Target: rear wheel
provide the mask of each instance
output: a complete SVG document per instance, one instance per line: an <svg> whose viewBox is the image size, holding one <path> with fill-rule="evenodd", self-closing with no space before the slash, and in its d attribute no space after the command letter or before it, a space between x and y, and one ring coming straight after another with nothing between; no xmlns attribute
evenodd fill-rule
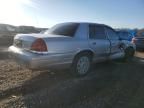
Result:
<svg viewBox="0 0 144 108"><path fill-rule="evenodd" d="M92 58L89 54L85 53L87 54L84 53L84 54L77 55L74 60L72 66L72 72L79 76L84 76L85 75L90 71L91 67L91 58Z"/></svg>

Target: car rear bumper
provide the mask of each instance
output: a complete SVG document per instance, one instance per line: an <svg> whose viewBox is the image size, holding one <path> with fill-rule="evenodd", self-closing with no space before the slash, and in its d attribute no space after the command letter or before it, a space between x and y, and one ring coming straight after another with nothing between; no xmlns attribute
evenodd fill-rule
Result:
<svg viewBox="0 0 144 108"><path fill-rule="evenodd" d="M9 57L15 60L17 63L22 65L30 69L35 69L40 70L48 68L50 69L63 68L67 68L71 66L72 61L72 57L66 56L65 58L65 54L39 54L24 50L22 50L14 46L10 46L8 50L9 53Z"/></svg>

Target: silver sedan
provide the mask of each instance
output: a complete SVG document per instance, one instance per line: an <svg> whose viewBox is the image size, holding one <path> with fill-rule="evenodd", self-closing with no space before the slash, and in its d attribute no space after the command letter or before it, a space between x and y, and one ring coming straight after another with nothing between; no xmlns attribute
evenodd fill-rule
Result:
<svg viewBox="0 0 144 108"><path fill-rule="evenodd" d="M92 61L93 62L99 62L111 59L125 58L124 59L132 58L134 54L135 50L135 46L134 44L127 41L124 41L120 40L117 34L112 28L108 26L103 24L87 23L74 23L70 22L68 23L64 23L58 24L42 34L19 34L14 37L14 41L12 46L9 47L10 58L11 57L12 58L19 63L24 65L30 69L35 69L56 68L60 68L64 67L65 68L70 67L72 71L78 75L83 75L87 74L90 70Z"/></svg>

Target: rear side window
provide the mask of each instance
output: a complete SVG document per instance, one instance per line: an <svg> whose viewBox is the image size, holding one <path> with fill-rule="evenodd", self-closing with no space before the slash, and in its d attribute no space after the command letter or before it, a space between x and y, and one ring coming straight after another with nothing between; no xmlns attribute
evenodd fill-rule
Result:
<svg viewBox="0 0 144 108"><path fill-rule="evenodd" d="M106 31L110 40L118 40L119 39L119 35L112 29L108 27L106 27Z"/></svg>
<svg viewBox="0 0 144 108"><path fill-rule="evenodd" d="M97 25L91 24L89 26L89 38L92 39L106 39L104 28L105 27Z"/></svg>
<svg viewBox="0 0 144 108"><path fill-rule="evenodd" d="M53 27L43 34L50 34L61 35L73 37L74 36L79 25L78 23L66 23L62 24L59 24Z"/></svg>

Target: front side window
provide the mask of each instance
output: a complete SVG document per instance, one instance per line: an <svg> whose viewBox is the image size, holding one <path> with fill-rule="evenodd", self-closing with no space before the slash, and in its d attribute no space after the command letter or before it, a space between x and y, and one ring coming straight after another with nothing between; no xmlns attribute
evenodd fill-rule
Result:
<svg viewBox="0 0 144 108"><path fill-rule="evenodd" d="M64 24L60 24L56 25L44 33L44 34L48 34L61 35L73 37L74 36L79 25L78 23L62 23Z"/></svg>
<svg viewBox="0 0 144 108"><path fill-rule="evenodd" d="M92 39L106 39L104 28L105 27L97 25L91 24L89 26L89 38Z"/></svg>
<svg viewBox="0 0 144 108"><path fill-rule="evenodd" d="M129 37L130 36L128 32L118 32L119 37L122 39L127 40Z"/></svg>
<svg viewBox="0 0 144 108"><path fill-rule="evenodd" d="M110 40L118 40L119 39L119 35L112 29L108 27L106 27L106 31Z"/></svg>

